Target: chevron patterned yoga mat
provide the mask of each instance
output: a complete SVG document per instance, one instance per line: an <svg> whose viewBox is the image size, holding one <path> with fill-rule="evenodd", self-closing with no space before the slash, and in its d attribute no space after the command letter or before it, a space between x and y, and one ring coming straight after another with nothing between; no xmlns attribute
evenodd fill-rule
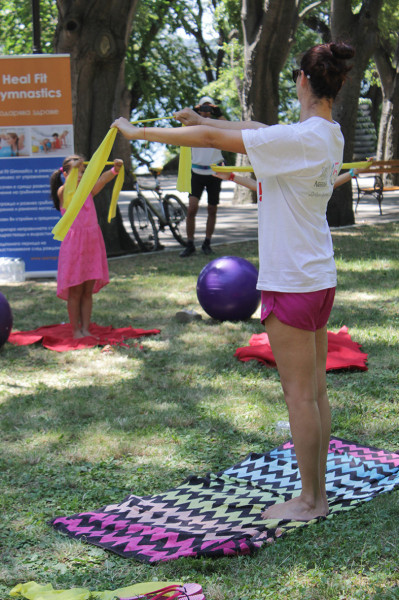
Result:
<svg viewBox="0 0 399 600"><path fill-rule="evenodd" d="M148 563L171 560L186 556L203 556L214 557L249 553L287 532L314 522L263 521L260 517L262 511L271 504L288 499L300 490L300 483L293 445L290 441L265 454L251 454L234 466L216 474L211 473L204 477L192 476L176 488L154 496L140 497L131 494L121 502L93 511L55 518L49 524L72 537L81 539L125 557ZM370 447L366 447L337 438L331 438L327 469L327 488L331 518L335 513L351 509L383 492L388 492L399 487L399 455Z"/></svg>

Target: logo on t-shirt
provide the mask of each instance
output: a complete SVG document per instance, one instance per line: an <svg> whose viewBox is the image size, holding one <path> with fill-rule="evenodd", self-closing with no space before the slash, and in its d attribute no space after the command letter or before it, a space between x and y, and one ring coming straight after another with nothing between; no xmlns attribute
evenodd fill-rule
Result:
<svg viewBox="0 0 399 600"><path fill-rule="evenodd" d="M323 188L327 187L328 183L327 184L328 171L328 167L324 167L322 170L320 177L315 181L314 186L315 187L319 188Z"/></svg>

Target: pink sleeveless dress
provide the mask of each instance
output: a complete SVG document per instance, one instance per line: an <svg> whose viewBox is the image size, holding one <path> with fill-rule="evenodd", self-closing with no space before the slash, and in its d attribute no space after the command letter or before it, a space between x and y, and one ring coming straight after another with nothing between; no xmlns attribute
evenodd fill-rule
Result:
<svg viewBox="0 0 399 600"><path fill-rule="evenodd" d="M98 223L96 211L92 195L90 193L67 234L61 244L59 252L57 282L57 296L67 301L69 293L69 288L90 280L95 280L93 293L97 293L100 289L109 283L108 267L105 246L101 230ZM65 213L65 209L61 209L61 214Z"/></svg>

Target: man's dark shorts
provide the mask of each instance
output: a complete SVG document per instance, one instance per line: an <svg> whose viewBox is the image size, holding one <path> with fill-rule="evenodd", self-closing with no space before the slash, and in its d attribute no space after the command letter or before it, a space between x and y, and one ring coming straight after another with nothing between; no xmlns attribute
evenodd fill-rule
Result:
<svg viewBox="0 0 399 600"><path fill-rule="evenodd" d="M212 175L202 175L192 172L191 186L192 188L191 195L199 199L200 199L205 188L208 196L208 204L214 206L219 205L219 199L221 184L221 180Z"/></svg>

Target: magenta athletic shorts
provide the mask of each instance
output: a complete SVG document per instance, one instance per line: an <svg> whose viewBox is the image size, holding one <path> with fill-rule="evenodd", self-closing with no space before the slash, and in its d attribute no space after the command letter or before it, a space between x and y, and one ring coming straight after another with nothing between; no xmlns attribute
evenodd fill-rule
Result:
<svg viewBox="0 0 399 600"><path fill-rule="evenodd" d="M335 287L314 292L300 293L293 293L266 291L261 292L261 323L273 312L279 321L296 328L305 330L314 331L322 328L326 325L333 305L335 293Z"/></svg>

